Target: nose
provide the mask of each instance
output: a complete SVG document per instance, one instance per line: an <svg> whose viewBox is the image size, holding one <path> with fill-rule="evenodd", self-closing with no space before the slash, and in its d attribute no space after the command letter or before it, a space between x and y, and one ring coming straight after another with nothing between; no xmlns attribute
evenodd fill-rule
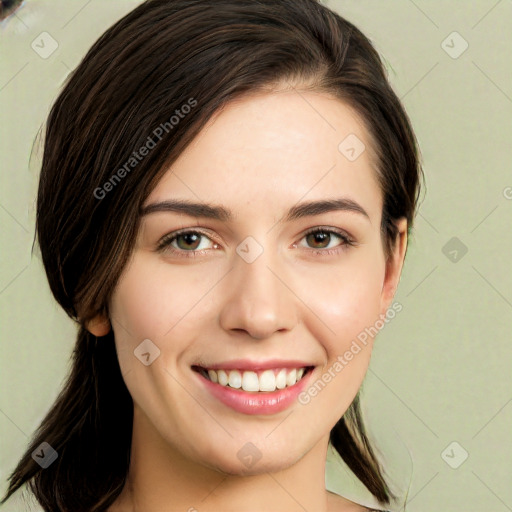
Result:
<svg viewBox="0 0 512 512"><path fill-rule="evenodd" d="M298 322L297 298L293 293L293 285L275 258L268 257L266 249L256 260L251 263L246 262L240 257L235 257L234 267L228 275L225 281L225 299L223 303L220 318L221 326L227 331L245 332L255 339L265 339L277 332L285 332L291 330Z"/></svg>

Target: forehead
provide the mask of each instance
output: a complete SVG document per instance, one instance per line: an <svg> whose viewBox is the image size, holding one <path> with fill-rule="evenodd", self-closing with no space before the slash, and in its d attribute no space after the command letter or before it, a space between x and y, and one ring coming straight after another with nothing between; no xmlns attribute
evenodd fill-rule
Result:
<svg viewBox="0 0 512 512"><path fill-rule="evenodd" d="M341 101L325 94L294 90L247 95L231 102L215 114L163 177L147 199L146 204L175 197L229 205L230 209L261 214L262 204L277 210L287 208L297 202L347 196L362 204L372 219L380 218L382 206L381 192L377 181L371 140L361 120L354 110Z"/></svg>

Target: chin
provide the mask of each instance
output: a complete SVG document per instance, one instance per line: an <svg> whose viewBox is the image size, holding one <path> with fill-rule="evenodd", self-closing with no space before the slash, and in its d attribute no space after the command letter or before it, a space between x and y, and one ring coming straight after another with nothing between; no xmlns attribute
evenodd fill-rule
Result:
<svg viewBox="0 0 512 512"><path fill-rule="evenodd" d="M221 473L231 476L255 476L270 473L275 473L284 470L293 465L293 462L288 462L280 460L263 461L263 459L261 459L251 467L246 467L242 462L234 463L231 461L228 463L219 463L210 467Z"/></svg>
<svg viewBox="0 0 512 512"><path fill-rule="evenodd" d="M210 458L197 461L214 470L227 475L238 476L249 476L277 472L284 470L296 463L302 457L297 453L291 453L287 448L278 452L269 453L267 448L265 456L265 448L260 452L253 445L243 442L240 449L228 449L222 453L212 453Z"/></svg>

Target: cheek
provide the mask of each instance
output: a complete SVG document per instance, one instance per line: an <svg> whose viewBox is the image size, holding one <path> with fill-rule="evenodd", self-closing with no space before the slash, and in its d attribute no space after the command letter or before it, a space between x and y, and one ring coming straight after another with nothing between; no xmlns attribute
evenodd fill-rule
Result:
<svg viewBox="0 0 512 512"><path fill-rule="evenodd" d="M322 415L331 429L346 411L359 390L369 365L373 343L374 327L379 318L380 308L380 297L384 273L384 265L379 259L366 259L364 254L360 253L348 264L339 266L337 270L316 274L314 285L310 290L308 305L312 313L304 316L307 323L306 327L321 344L324 352L324 365L319 370L314 381L299 395L299 403L311 407L312 416Z"/></svg>
<svg viewBox="0 0 512 512"><path fill-rule="evenodd" d="M314 279L307 275L303 279L302 293L308 298L306 303L315 315L311 319L309 327L317 339L322 339L330 360L334 354L342 354L358 335L375 324L379 317L380 309L380 303L385 266L383 260L375 257L375 252L369 251L353 251L353 253L338 264L315 269Z"/></svg>
<svg viewBox="0 0 512 512"><path fill-rule="evenodd" d="M110 309L113 320L119 324L122 336L127 333L135 340L149 338L161 339L188 323L181 321L193 317L194 311L207 294L214 281L214 277L210 274L205 277L204 273L185 272L178 266L172 271L160 262L151 261L150 257L142 255L134 259L125 273L121 277L112 299Z"/></svg>
<svg viewBox="0 0 512 512"><path fill-rule="evenodd" d="M159 354L154 364L163 368L171 369L179 363L191 340L196 338L202 325L211 313L211 290L219 279L218 272L200 272L186 271L180 266L172 267L157 261L149 255L139 253L130 263L123 273L115 289L110 304L110 312L121 370L125 376L133 370L138 374L146 368L137 359L134 354L142 342L149 339L157 348L154 352Z"/></svg>
<svg viewBox="0 0 512 512"><path fill-rule="evenodd" d="M212 285L208 280L201 279L191 272L185 273L179 266L174 269L153 260L141 252L131 261L123 273L112 296L109 308L114 331L117 354L124 381L135 403L156 422L170 421L177 432L177 426L171 418L178 415L175 409L172 415L167 407L169 403L168 397L176 393L171 375L175 375L175 368L186 352L190 342L197 334L197 315L201 313L203 303L201 299Z"/></svg>

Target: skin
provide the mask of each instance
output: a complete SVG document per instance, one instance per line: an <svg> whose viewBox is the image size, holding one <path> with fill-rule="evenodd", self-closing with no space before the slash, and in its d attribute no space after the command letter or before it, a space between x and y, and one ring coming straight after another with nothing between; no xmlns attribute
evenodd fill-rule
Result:
<svg viewBox="0 0 512 512"><path fill-rule="evenodd" d="M407 220L398 221L399 236L393 253L386 261L380 231L383 197L376 179L369 135L355 112L341 101L322 93L290 89L249 95L235 101L217 114L162 178L144 205L175 198L212 203L233 210L233 221L196 218L174 212L158 212L143 216L136 246L111 299L109 319L98 316L87 327L99 337L113 327L120 365L134 404L132 455L127 485L110 511L138 512L187 511L360 511L368 509L325 490L325 464L330 430L349 407L362 382L370 360L373 339L306 406L296 402L285 411L271 415L245 415L218 402L198 381L190 366L200 359L214 363L238 359L301 359L315 365L313 383L348 349L359 333L376 322L390 307L400 276L406 248ZM297 203L339 197L351 198L364 208L369 217L350 211L333 211L284 222L285 213ZM161 238L182 228L199 229L206 235L194 242L174 238L172 249L155 250ZM364 142L366 150L352 163L338 149L339 143L351 132ZM346 231L356 243L347 247L335 234L325 241L305 236L307 230L318 226ZM150 339L160 350L160 356L146 367L132 353L143 339ZM263 247L263 253L249 264L237 254L236 247L250 235ZM262 458L249 469L237 458L237 453L247 442L255 444ZM193 249L203 252L187 259ZM327 249L340 251L325 255Z"/></svg>

